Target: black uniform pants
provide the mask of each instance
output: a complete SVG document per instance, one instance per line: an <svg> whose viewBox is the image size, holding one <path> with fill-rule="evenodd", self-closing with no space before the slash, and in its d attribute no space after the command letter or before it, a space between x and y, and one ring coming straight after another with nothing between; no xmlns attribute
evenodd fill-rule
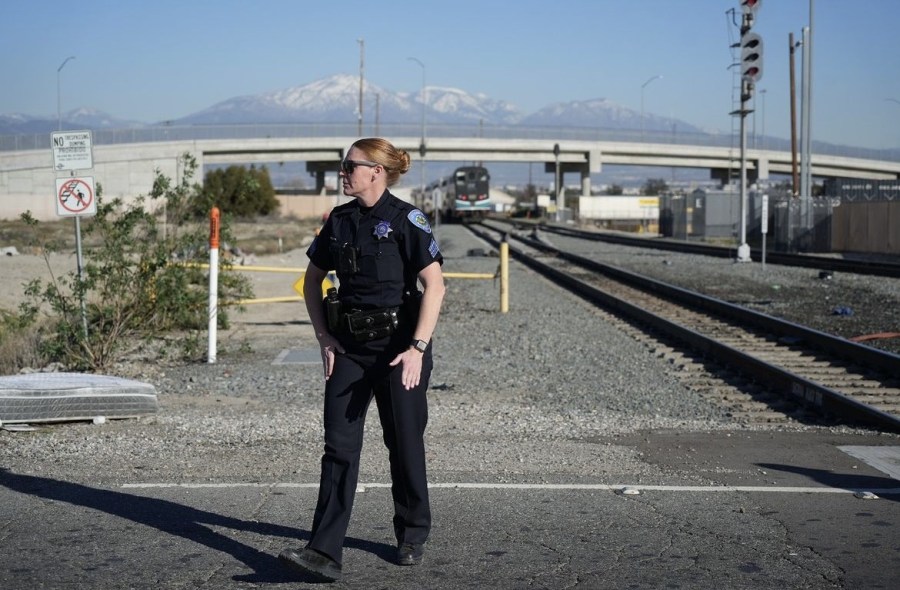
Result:
<svg viewBox="0 0 900 590"><path fill-rule="evenodd" d="M427 484L423 435L427 421L427 407L426 392L432 368L432 356L430 346L424 355L420 385L408 391L401 384L402 366L388 367L395 353L388 356L382 351L365 354L349 353L336 355L333 373L326 383L324 406L325 445L318 498L309 546L341 563L343 547L357 486L366 412L373 396L376 401L385 444L389 452L394 508L393 526L398 543L425 543L430 530L431 518Z"/></svg>

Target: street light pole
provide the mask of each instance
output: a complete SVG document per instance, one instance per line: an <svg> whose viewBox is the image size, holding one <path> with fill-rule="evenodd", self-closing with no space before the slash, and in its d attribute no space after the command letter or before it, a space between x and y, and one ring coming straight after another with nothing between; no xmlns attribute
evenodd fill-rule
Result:
<svg viewBox="0 0 900 590"><path fill-rule="evenodd" d="M641 89L641 138L643 141L644 135L644 90L648 84L657 79L660 79L664 76L660 75L655 75L642 84Z"/></svg>
<svg viewBox="0 0 900 590"><path fill-rule="evenodd" d="M426 75L426 68L424 63L415 57L409 57L408 59L417 63L422 68L422 102L421 119L422 139L423 145L426 137L426 108L427 98Z"/></svg>
<svg viewBox="0 0 900 590"><path fill-rule="evenodd" d="M57 103L58 125L58 131L61 131L62 127L61 122L61 98L60 73L63 68L70 60L75 59L75 56L70 56L63 61L57 70Z"/></svg>
<svg viewBox="0 0 900 590"><path fill-rule="evenodd" d="M554 182L556 211L556 221L559 222L564 221L564 213L563 215L564 204L561 200L565 199L560 187L561 182L559 161L560 147L558 143L555 143L553 149L555 160L555 178Z"/></svg>
<svg viewBox="0 0 900 590"><path fill-rule="evenodd" d="M362 137L363 115L363 103L364 81L364 39L360 38L356 41L358 41L360 48L359 79L359 93L358 116L358 137Z"/></svg>
<svg viewBox="0 0 900 590"><path fill-rule="evenodd" d="M421 67L422 73L422 87L421 132L420 157L421 155L421 186L422 204L424 205L425 197L425 183L426 143L426 113L427 97L426 74L426 66L422 61L414 57L409 57L408 59L415 62ZM435 227L439 226L439 209L440 205L435 198L433 205Z"/></svg>

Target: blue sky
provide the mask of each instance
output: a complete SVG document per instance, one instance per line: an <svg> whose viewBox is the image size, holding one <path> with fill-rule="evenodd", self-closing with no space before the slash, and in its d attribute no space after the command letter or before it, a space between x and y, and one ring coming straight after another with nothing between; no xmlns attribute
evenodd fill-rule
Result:
<svg viewBox="0 0 900 590"><path fill-rule="evenodd" d="M409 56L423 61L428 85L455 87L512 102L528 113L555 102L602 98L639 110L643 84L655 75L664 76L644 86L645 111L724 131L732 128L733 85L731 44L739 38L727 11L738 6L738 0L458 0L438 3L425 0L293 0L148 0L12 1L6 2L0 14L0 77L4 82L0 112L55 116L57 105L57 68L69 56L75 56L60 73L62 111L91 106L118 117L151 122L182 117L230 98L297 86L338 73L358 74L360 37L365 40L365 79L393 91L418 91L423 70ZM900 80L900 3L896 0L817 0L813 16L813 139L871 148L900 148L900 102ZM757 133L789 138L789 32L799 40L802 28L809 24L809 0L763 0L755 29L765 42L765 67L756 104ZM799 92L801 55L798 51L796 72Z"/></svg>

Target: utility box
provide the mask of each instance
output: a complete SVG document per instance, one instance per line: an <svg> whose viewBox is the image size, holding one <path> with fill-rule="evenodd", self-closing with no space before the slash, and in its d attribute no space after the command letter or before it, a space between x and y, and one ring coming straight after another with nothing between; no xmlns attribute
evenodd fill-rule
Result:
<svg viewBox="0 0 900 590"><path fill-rule="evenodd" d="M664 237L686 240L693 234L693 222L694 200L693 195L665 194L660 196L659 206L660 234Z"/></svg>
<svg viewBox="0 0 900 590"><path fill-rule="evenodd" d="M740 233L740 196L738 192L731 190L715 190L697 189L691 193L694 202L693 215L693 223L697 235L707 238L732 238Z"/></svg>

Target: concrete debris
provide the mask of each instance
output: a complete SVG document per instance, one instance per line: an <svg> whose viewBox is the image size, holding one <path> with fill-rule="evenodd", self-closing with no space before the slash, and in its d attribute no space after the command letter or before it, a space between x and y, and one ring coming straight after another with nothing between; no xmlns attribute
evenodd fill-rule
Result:
<svg viewBox="0 0 900 590"><path fill-rule="evenodd" d="M859 491L854 493L854 497L860 499L869 500L880 499L877 495L871 492L867 491Z"/></svg>

